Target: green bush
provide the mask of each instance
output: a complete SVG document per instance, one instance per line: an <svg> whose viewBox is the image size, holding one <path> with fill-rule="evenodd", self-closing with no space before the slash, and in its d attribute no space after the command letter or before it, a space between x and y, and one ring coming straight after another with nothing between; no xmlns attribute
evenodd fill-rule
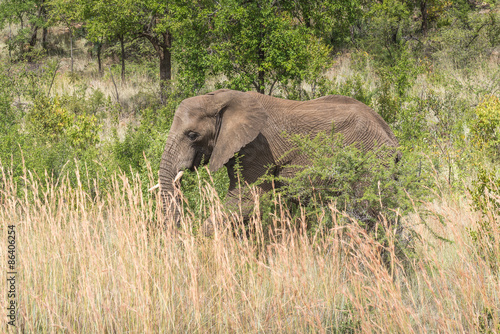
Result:
<svg viewBox="0 0 500 334"><path fill-rule="evenodd" d="M472 11L467 3L463 1L461 5L455 6L442 19L448 21L428 40L433 49L432 58L451 61L455 67L467 69L475 65L480 56L486 54L490 48L497 47L500 40L500 14L498 9L493 9L486 13L481 13L478 11Z"/></svg>
<svg viewBox="0 0 500 334"><path fill-rule="evenodd" d="M353 98L370 106L372 105L372 97L374 96L374 92L365 87L365 80L360 73L356 73L351 77L347 78L345 82L331 90L330 90L328 94L334 94L348 96Z"/></svg>
<svg viewBox="0 0 500 334"><path fill-rule="evenodd" d="M392 148L384 147L378 150L364 153L354 145L344 146L341 136L328 136L323 133L314 138L308 136L296 135L290 137L300 152L305 155L311 163L306 166L290 166L294 171L294 176L290 178L268 176L264 179L281 185L277 192L296 203L300 203L306 206L306 212L312 217L317 217L317 213L326 203L335 202L338 210L346 212L352 217L369 226L373 227L382 214L390 221L395 221L397 213L403 215L413 209L412 199L418 199L430 194L426 189L429 170L416 155L408 153L396 164L396 151ZM312 224L318 224L317 220Z"/></svg>
<svg viewBox="0 0 500 334"><path fill-rule="evenodd" d="M4 147L3 154L12 156L12 163L15 175L19 177L23 174L25 169L33 173L45 183L49 180L56 181L60 177L67 174L72 182L77 183L76 169L80 170L85 180L81 180L90 191L96 186L90 180L95 179L99 183L104 181L97 176L104 176L105 170L99 160L101 148L100 141L101 121L94 115L84 113L77 115L67 109L61 97L48 98L42 95L38 97L27 111L25 119L25 126L12 128L9 136L16 138L16 146ZM98 188L105 184L97 184Z"/></svg>
<svg viewBox="0 0 500 334"><path fill-rule="evenodd" d="M72 118L70 114L61 104L58 98L52 100L46 97L42 96L34 100L34 105L28 113L27 118L27 122L28 132L36 136L44 138L48 141L60 140L61 137L70 126L72 122Z"/></svg>
<svg viewBox="0 0 500 334"><path fill-rule="evenodd" d="M482 217L477 227L468 229L469 234L478 250L480 255L490 266L493 270L498 270L500 265L500 197L500 179L494 171L489 171L483 168L479 168L476 178L475 178L468 189L471 197L473 206L477 211L481 213Z"/></svg>
<svg viewBox="0 0 500 334"><path fill-rule="evenodd" d="M30 134L49 145L55 142L65 141L75 152L84 151L96 146L99 142L99 132L102 126L98 120L94 115L88 115L84 113L76 115L64 107L60 97L56 97L52 99L44 97L40 97L35 100L34 105L28 113L27 118L27 129Z"/></svg>
<svg viewBox="0 0 500 334"><path fill-rule="evenodd" d="M495 96L486 96L480 104L473 110L473 117L469 123L472 142L476 149L484 153L492 153L498 156L498 149L500 149L500 99Z"/></svg>

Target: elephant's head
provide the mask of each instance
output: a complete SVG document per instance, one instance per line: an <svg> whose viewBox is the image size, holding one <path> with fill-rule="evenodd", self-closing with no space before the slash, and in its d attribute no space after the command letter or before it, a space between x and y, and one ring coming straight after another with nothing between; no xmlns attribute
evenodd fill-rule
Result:
<svg viewBox="0 0 500 334"><path fill-rule="evenodd" d="M202 161L209 162L210 171L215 172L230 160L239 150L257 137L267 120L267 114L258 99L258 95L229 90L219 90L206 95L189 98L183 101L176 111L161 161L159 173L163 205L166 212L171 214L177 222L179 217L178 204L174 191L174 180L178 179L179 173L186 169L192 170L200 165Z"/></svg>

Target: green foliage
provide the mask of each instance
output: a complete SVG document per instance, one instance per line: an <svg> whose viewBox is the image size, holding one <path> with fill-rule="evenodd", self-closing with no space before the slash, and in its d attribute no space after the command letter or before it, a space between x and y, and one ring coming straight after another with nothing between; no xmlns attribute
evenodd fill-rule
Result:
<svg viewBox="0 0 500 334"><path fill-rule="evenodd" d="M80 20L82 16L82 12L84 9L85 1L65 0L49 0L46 5L49 7L50 13L50 19L55 22L59 22L69 28L72 35L73 29L76 23Z"/></svg>
<svg viewBox="0 0 500 334"><path fill-rule="evenodd" d="M338 87L336 87L328 92L328 94L334 94L348 96L353 98L370 106L372 105L372 99L375 92L370 91L369 89L365 87L365 81L361 74L357 73L352 76L348 78Z"/></svg>
<svg viewBox="0 0 500 334"><path fill-rule="evenodd" d="M429 170L415 154L406 154L400 162L396 164L396 153L393 148L384 147L378 150L365 153L355 146L344 146L341 135L328 136L323 133L313 138L307 136L297 135L289 137L296 146L297 150L304 154L311 163L306 166L290 166L293 177L275 177L267 176L265 180L274 182L281 186L277 191L284 197L306 205L307 213L310 217L317 217L318 211L323 206L330 202L335 202L337 209L343 211L369 226L373 228L382 213L389 221L396 219L396 211L403 215L411 210L413 206L410 198L417 199L429 195L424 187L428 179ZM321 223L316 221L312 224Z"/></svg>
<svg viewBox="0 0 500 334"><path fill-rule="evenodd" d="M500 232L500 221L497 220L500 215L500 179L494 171L489 171L483 168L479 168L476 179L472 182L472 186L468 188L474 208L482 214L482 218L479 222L476 230L472 228L468 229L470 235L481 256L489 264L492 269L498 271L500 264Z"/></svg>
<svg viewBox="0 0 500 334"><path fill-rule="evenodd" d="M379 87L377 94L376 101L377 111L384 120L389 124L394 124L398 118L401 118L402 107L401 103L401 99L398 95L393 92L393 87L392 82L388 80L387 75L382 75L380 80ZM405 121L403 124L407 124Z"/></svg>
<svg viewBox="0 0 500 334"><path fill-rule="evenodd" d="M102 126L95 115L82 114L76 115L65 108L58 96L52 99L41 96L35 102L33 106L28 112L26 118L26 132L20 132L21 138L19 142L25 158L26 168L36 172L41 178L45 173L45 169L51 175L57 177L62 173L65 166L69 163L70 165L83 163L89 166L94 165L93 159L97 158L98 147L100 140L99 135Z"/></svg>
<svg viewBox="0 0 500 334"><path fill-rule="evenodd" d="M495 316L498 312L499 311L488 307L483 307L483 309L480 313L478 317L478 323L477 325L478 329L478 333L485 334L491 334L499 331L500 329L500 323L495 323L494 318L495 320Z"/></svg>
<svg viewBox="0 0 500 334"><path fill-rule="evenodd" d="M12 106L14 95L12 89L13 82L10 77L5 73L9 70L2 65L0 67L0 133L5 133L9 131L9 127L13 125L16 121L16 115Z"/></svg>
<svg viewBox="0 0 500 334"><path fill-rule="evenodd" d="M252 87L260 92L272 92L276 84L287 85L290 80L303 80L306 75L318 76L324 68L320 65L327 66L329 62L328 57L329 49L304 25L299 24L290 13L273 5L273 1L265 0L249 3L236 0L228 0L220 3L217 9L217 14L213 22L213 32L215 39L211 46L213 50L212 60L214 73L226 75L228 81L222 85L230 88L242 90L247 90ZM309 61L314 58L316 62L312 67L308 67Z"/></svg>
<svg viewBox="0 0 500 334"><path fill-rule="evenodd" d="M114 155L113 160L117 167L126 172L132 172L141 171L145 168L144 159L144 152L148 149L151 144L152 138L149 130L142 126L137 127L129 126L125 135L124 140L120 140L116 131L114 131L113 136L114 142L111 149Z"/></svg>
<svg viewBox="0 0 500 334"><path fill-rule="evenodd" d="M405 37L415 30L412 23L410 3L405 1L395 0L386 0L374 3L369 9L367 16L370 20L370 27L366 33L367 37L360 42L364 47L365 50L370 50L370 54L376 55L380 62L387 64L393 64L398 57L397 55L405 44Z"/></svg>
<svg viewBox="0 0 500 334"><path fill-rule="evenodd" d="M33 41L33 34L39 29L47 26L46 13L46 6L43 0L5 0L0 3L0 25L3 29L7 24L11 30L13 25L20 25L20 29L17 29L17 33L9 36L7 43L10 57L11 56L18 56L14 58L22 59L24 58L33 60L33 56L38 53L33 48L36 43L36 37ZM14 51L14 55L10 53Z"/></svg>
<svg viewBox="0 0 500 334"><path fill-rule="evenodd" d="M413 59L408 49L404 44L402 46L394 50L392 61L386 66L380 66L377 72L380 75L382 84L387 84L387 82L392 82L398 97L404 97L408 90L414 83L417 77L417 75L423 72L422 63Z"/></svg>
<svg viewBox="0 0 500 334"><path fill-rule="evenodd" d="M78 152L83 152L87 151L91 147L96 147L99 142L99 132L101 129L101 124L99 124L98 119L93 115L89 115L83 114L77 116L72 126L67 129L67 134L71 147L75 149Z"/></svg>
<svg viewBox="0 0 500 334"><path fill-rule="evenodd" d="M28 122L28 131L38 136L46 137L48 141L59 140L69 127L72 122L71 116L67 110L62 106L58 98L55 98L52 102L49 98L43 97L39 97L34 103L34 105L28 114L27 120Z"/></svg>
<svg viewBox="0 0 500 334"><path fill-rule="evenodd" d="M23 184L24 169L35 175L48 185L45 181L50 180L57 182L58 178L68 173L72 182L77 182L75 168L83 172L85 188L91 190L95 187L106 187L108 169L101 141L101 133L104 117L112 117L113 106L98 89L93 89L90 94L85 93L89 87L75 81L76 87L71 95L65 94L61 96L47 97L58 67L56 62L50 62L35 67L24 63L10 64L0 77L1 86L0 93L0 159L2 164L12 168L15 179Z"/></svg>
<svg viewBox="0 0 500 334"><path fill-rule="evenodd" d="M297 0L293 1L284 1L279 4L296 19L306 26L307 28L311 29L314 35L335 46L340 47L347 45L351 42L351 28L358 21L362 15L361 6L361 1L341 0L343 1L321 0Z"/></svg>
<svg viewBox="0 0 500 334"><path fill-rule="evenodd" d="M172 25L170 28L175 37L172 47L173 58L176 64L174 79L183 87L183 90L196 96L204 87L211 67L209 45L213 37L212 33L213 25L212 18L214 14L214 2L204 1L198 1L196 2L191 2L183 6L178 6L175 11L176 19L171 21Z"/></svg>
<svg viewBox="0 0 500 334"><path fill-rule="evenodd" d="M90 115L83 113L77 115L66 108L63 103L64 99L57 97L51 99L44 97L37 98L33 106L27 115L27 128L28 132L48 142L67 141L71 148L77 151L83 151L96 146L99 142L99 131L102 129L95 115Z"/></svg>
<svg viewBox="0 0 500 334"><path fill-rule="evenodd" d="M195 172L186 171L182 179L182 190L185 203L184 209L194 215L200 223L204 222L210 215L209 208L211 204L206 201L210 198L205 191L205 186L209 184L212 189L215 189L217 197L224 201L229 185L229 180L225 166L217 171L217 172L210 174L206 167L199 167Z"/></svg>
<svg viewBox="0 0 500 334"><path fill-rule="evenodd" d="M496 157L500 148L500 99L495 96L486 96L480 104L473 111L473 117L469 122L472 142L480 152L484 152L488 154L494 154Z"/></svg>
<svg viewBox="0 0 500 334"><path fill-rule="evenodd" d="M10 66L9 70L11 78L14 79L10 87L12 92L18 100L25 99L29 101L34 101L41 95L48 95L50 84L57 70L58 65L58 61L48 61L37 66L33 66L25 62Z"/></svg>
<svg viewBox="0 0 500 334"><path fill-rule="evenodd" d="M92 0L90 1L81 1L81 7L80 18L88 20L88 38L95 42L105 39L112 39L131 33L137 23L138 19L137 15L133 15L132 7L135 5L129 1L99 0ZM57 2L62 0L52 0Z"/></svg>
<svg viewBox="0 0 500 334"><path fill-rule="evenodd" d="M432 44L435 49L433 57L437 59L447 59L453 61L454 66L465 69L474 65L478 56L497 46L500 41L500 11L493 9L485 13L480 13L476 11L472 11L468 4L457 2L456 6L452 7L448 12L446 16L449 24L443 26L431 39Z"/></svg>
<svg viewBox="0 0 500 334"><path fill-rule="evenodd" d="M8 70L5 64L0 64L0 162L4 165L10 164L13 169L17 168L19 145L19 136L17 135L19 127L20 120L22 113L17 110L13 105L14 97L14 93L12 89L13 81L8 74Z"/></svg>

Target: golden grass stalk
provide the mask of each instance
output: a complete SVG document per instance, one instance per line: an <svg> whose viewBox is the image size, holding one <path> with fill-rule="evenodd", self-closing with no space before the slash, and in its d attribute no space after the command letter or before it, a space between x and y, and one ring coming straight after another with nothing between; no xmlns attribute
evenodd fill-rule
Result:
<svg viewBox="0 0 500 334"><path fill-rule="evenodd" d="M4 241L8 225L16 225L17 241L18 301L19 305L18 324L11 332L28 333L104 333L108 332L149 333L183 332L196 333L236 332L241 333L268 332L304 333L353 332L410 333L437 332L499 332L500 289L498 273L491 268L469 236L465 228L476 226L480 216L472 212L467 201L456 202L443 198L438 201L422 204L431 212L444 218L446 225L440 224L437 218L429 218L425 223L454 242L450 243L435 238L413 217L399 217L407 223L415 225L422 238L412 258L403 260L397 256L394 233L388 233L388 241L382 244L358 225L354 219L345 227L338 222L348 219L332 205L324 210L331 210L334 218L334 228L311 233L305 229L305 216L291 220L280 198L276 199L277 210L270 224L271 232L264 232L262 219L255 215L246 226L252 233L234 233L233 225L241 223L237 216L227 215L213 188L199 181L205 210L223 224L216 226L214 236L209 238L193 232L200 224L195 213L184 211L180 229L168 217L164 218L155 195L145 194L139 177L130 179L122 175L114 177L107 192L91 194L85 191L78 178L74 185L68 177L43 185L27 171L22 182L16 182L10 172L3 167L0 182L0 215ZM1 269L6 272L6 243L2 242ZM4 283L0 292L3 306L8 301Z"/></svg>

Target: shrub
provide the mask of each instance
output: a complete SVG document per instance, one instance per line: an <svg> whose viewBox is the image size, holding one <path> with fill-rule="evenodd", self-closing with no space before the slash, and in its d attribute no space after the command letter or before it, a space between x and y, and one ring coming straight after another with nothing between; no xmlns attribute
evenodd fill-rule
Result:
<svg viewBox="0 0 500 334"><path fill-rule="evenodd" d="M55 180L63 174L65 170L70 171L77 169L84 171L85 179L80 181L86 184L84 189L91 190L95 187L90 180L94 179L99 180L98 174L102 175L104 171L98 158L100 150L100 133L102 125L97 116L84 113L77 115L67 109L63 98L57 97L49 98L42 95L35 100L33 105L28 111L26 117L26 125L24 129L16 129L13 134L17 136L17 149L10 152L14 157L14 164L19 172L24 168L36 174L45 184L49 179ZM71 172L70 182L79 182ZM24 160L18 153L20 147Z"/></svg>
<svg viewBox="0 0 500 334"><path fill-rule="evenodd" d="M70 146L78 152L83 152L90 149L98 144L100 140L99 137L99 132L102 126L99 122L95 115L89 115L84 114L76 116L74 123L65 131L69 139Z"/></svg>
<svg viewBox="0 0 500 334"><path fill-rule="evenodd" d="M470 121L471 140L476 148L483 152L495 150L492 152L498 155L497 151L500 147L500 99L495 96L486 96L483 100L474 110L473 118Z"/></svg>
<svg viewBox="0 0 500 334"><path fill-rule="evenodd" d="M365 153L355 146L344 146L342 137L321 134L312 139L308 136L296 135L290 137L300 152L306 156L311 163L306 166L291 166L294 170L294 176L290 178L266 176L266 180L282 185L278 193L294 202L299 202L305 205L311 216L316 216L317 210L330 202L335 202L338 209L346 212L353 217L369 226L374 226L382 214L390 221L396 219L396 209L401 215L410 211L413 207L408 192L414 198L419 198L428 193L424 187L428 170L415 155L407 154L400 162L396 164L395 149L386 147Z"/></svg>
<svg viewBox="0 0 500 334"><path fill-rule="evenodd" d="M28 132L48 144L60 141L67 141L70 147L78 151L84 151L96 146L99 142L99 132L101 129L101 125L95 116L84 114L76 115L70 112L63 106L59 97L52 99L45 97L39 97L35 102L28 114L27 120L28 122Z"/></svg>
<svg viewBox="0 0 500 334"><path fill-rule="evenodd" d="M483 259L489 264L492 269L498 270L500 263L500 222L498 218L500 215L500 178L496 176L495 172L480 168L477 175L471 186L468 190L472 200L473 208L482 214L482 219L478 221L478 225L476 229L470 228L468 232Z"/></svg>
<svg viewBox="0 0 500 334"><path fill-rule="evenodd" d="M335 94L347 96L351 97L370 106L372 103L372 98L374 94L367 88L365 88L365 80L361 74L357 73L351 77L347 78L345 82L331 90L330 90L329 94Z"/></svg>
<svg viewBox="0 0 500 334"><path fill-rule="evenodd" d="M52 100L46 97L42 96L34 100L34 104L29 112L27 117L28 131L34 135L42 137L49 141L59 140L60 138L69 127L71 123L71 115L65 108L61 106L60 100L57 97Z"/></svg>
<svg viewBox="0 0 500 334"><path fill-rule="evenodd" d="M432 58L452 60L455 67L467 69L474 65L479 56L486 54L487 50L496 47L500 39L500 23L498 10L493 9L487 13L482 13L470 10L469 5L462 1L462 4L457 6L451 10L443 17L444 21L448 21L434 34L430 40L433 50Z"/></svg>

